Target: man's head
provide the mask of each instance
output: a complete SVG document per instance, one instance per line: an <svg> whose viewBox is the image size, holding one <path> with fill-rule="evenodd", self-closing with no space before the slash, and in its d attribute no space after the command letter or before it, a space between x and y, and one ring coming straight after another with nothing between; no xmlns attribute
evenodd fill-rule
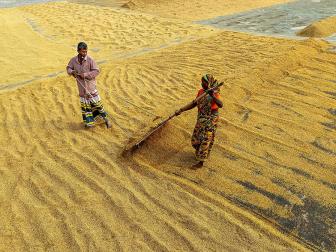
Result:
<svg viewBox="0 0 336 252"><path fill-rule="evenodd" d="M212 86L212 85L215 81L213 75L209 74L207 74L203 76L201 80L202 82L202 86L204 90L205 88L205 90Z"/></svg>
<svg viewBox="0 0 336 252"><path fill-rule="evenodd" d="M78 43L77 49L78 53L83 60L86 57L87 53L87 48L88 48L86 43L85 42L82 42Z"/></svg>

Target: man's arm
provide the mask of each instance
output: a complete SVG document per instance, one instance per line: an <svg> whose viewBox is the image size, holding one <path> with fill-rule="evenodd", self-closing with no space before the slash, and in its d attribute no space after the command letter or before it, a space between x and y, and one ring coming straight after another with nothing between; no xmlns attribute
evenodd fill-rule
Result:
<svg viewBox="0 0 336 252"><path fill-rule="evenodd" d="M74 66L72 60L70 60L66 68L68 75L73 75L74 71L75 73Z"/></svg>
<svg viewBox="0 0 336 252"><path fill-rule="evenodd" d="M83 77L90 80L96 78L94 77L98 76L99 72L100 72L98 66L94 60L92 58L92 61L90 65L90 71L85 73L83 73Z"/></svg>
<svg viewBox="0 0 336 252"><path fill-rule="evenodd" d="M77 76L77 74L75 70L74 71L74 67L73 60L71 59L68 64L66 68L67 73L69 74L67 75L70 75L76 78Z"/></svg>

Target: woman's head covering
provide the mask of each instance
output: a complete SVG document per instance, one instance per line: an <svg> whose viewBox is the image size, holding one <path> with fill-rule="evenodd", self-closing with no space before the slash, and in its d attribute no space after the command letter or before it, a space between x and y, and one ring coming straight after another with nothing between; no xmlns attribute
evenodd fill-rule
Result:
<svg viewBox="0 0 336 252"><path fill-rule="evenodd" d="M210 86L210 88L213 87L214 83L216 83L216 81L213 76L214 75L208 74L207 74L203 76L201 80L202 80L202 85L203 89L208 89Z"/></svg>

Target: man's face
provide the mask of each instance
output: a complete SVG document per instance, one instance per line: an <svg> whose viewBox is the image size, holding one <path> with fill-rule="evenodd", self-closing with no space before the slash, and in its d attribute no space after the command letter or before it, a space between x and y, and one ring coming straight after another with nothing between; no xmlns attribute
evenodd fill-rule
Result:
<svg viewBox="0 0 336 252"><path fill-rule="evenodd" d="M87 53L87 49L80 49L78 52L78 53L82 58L83 59L86 57Z"/></svg>

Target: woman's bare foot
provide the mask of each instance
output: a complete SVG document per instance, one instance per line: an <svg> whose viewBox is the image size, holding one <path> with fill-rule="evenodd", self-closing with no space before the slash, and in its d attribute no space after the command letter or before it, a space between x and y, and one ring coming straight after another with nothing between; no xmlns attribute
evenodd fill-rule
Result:
<svg viewBox="0 0 336 252"><path fill-rule="evenodd" d="M201 161L198 163L193 165L192 168L193 169L195 170L203 167L203 163L205 162Z"/></svg>
<svg viewBox="0 0 336 252"><path fill-rule="evenodd" d="M104 118L105 123L107 128L111 128L112 126L111 122L107 119L109 118Z"/></svg>
<svg viewBox="0 0 336 252"><path fill-rule="evenodd" d="M94 124L85 124L84 127L87 129L95 127L94 126Z"/></svg>

